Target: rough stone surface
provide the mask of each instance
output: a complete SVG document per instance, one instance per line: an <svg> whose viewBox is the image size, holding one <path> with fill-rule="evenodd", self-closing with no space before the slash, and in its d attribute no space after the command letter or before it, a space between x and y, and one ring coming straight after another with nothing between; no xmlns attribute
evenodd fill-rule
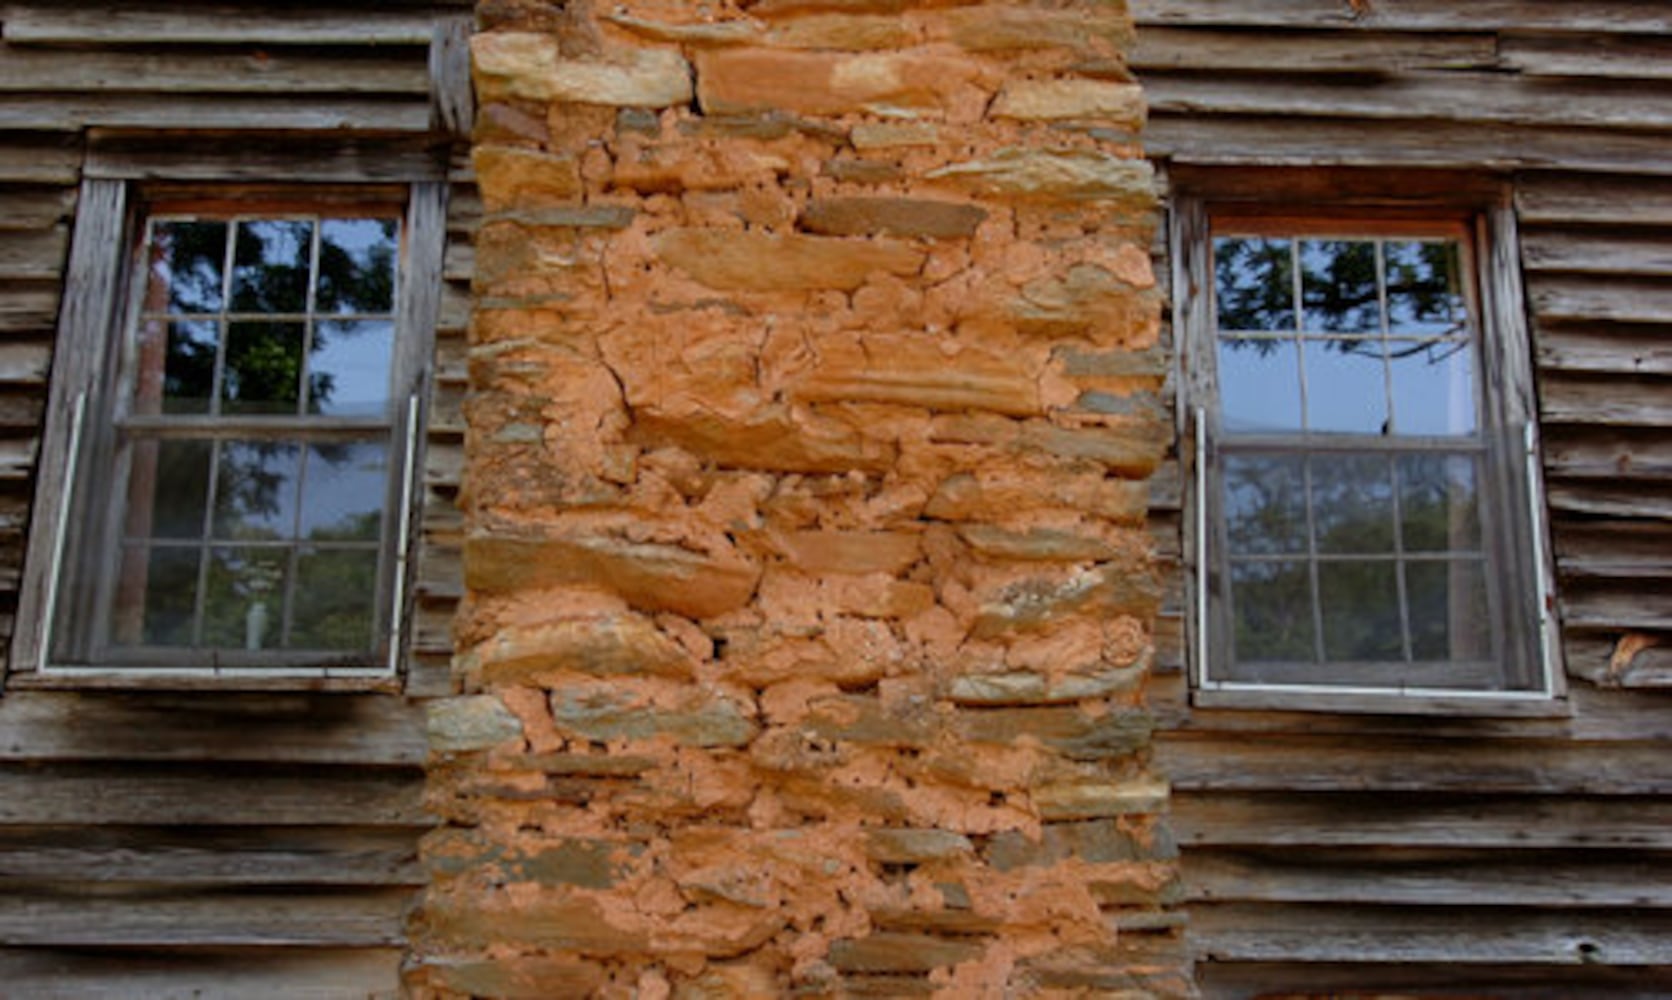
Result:
<svg viewBox="0 0 1672 1000"><path fill-rule="evenodd" d="M1140 129L1144 123L1145 115L1142 91L1137 85L1084 79L1018 81L1008 84L997 96L991 110L993 117L1029 120L1075 120L1095 123L1101 127L1134 130Z"/></svg>
<svg viewBox="0 0 1672 1000"><path fill-rule="evenodd" d="M437 752L471 751L485 749L522 736L522 728L516 716L509 712L499 699L488 694L437 702L429 705L427 715L427 731L430 747Z"/></svg>
<svg viewBox="0 0 1672 1000"><path fill-rule="evenodd" d="M504 95L525 100L539 100L630 107L660 108L690 102L693 92L689 66L677 52L661 49L627 49L612 60L575 60L562 57L557 41L551 36L505 32L478 34L471 44L480 97L487 101Z"/></svg>
<svg viewBox="0 0 1672 1000"><path fill-rule="evenodd" d="M969 237L989 214L977 205L923 199L838 197L812 200L800 218L802 228L813 233L838 236L883 235L941 238Z"/></svg>
<svg viewBox="0 0 1672 1000"><path fill-rule="evenodd" d="M725 290L777 290L856 289L874 273L912 275L922 266L924 254L910 247L888 242L703 230L681 229L661 234L653 244L662 260L710 288Z"/></svg>
<svg viewBox="0 0 1672 1000"><path fill-rule="evenodd" d="M1175 846L1165 831L1166 786L1147 772L1153 720L1144 703L1162 594L1144 517L1167 441L1159 288L1148 257L1157 217L1153 177L1133 139L1143 104L1121 60L1132 27L1123 3L1095 0L1021 4L935 0L774 0L708 5L642 0L597 5L495 0L472 47L482 112L473 157L485 208L475 231L461 514L466 592L455 624L457 697L434 715L425 804L443 823L422 845L429 884L409 923L408 989L415 997L1081 996L1147 990L1174 996L1184 973Z"/></svg>

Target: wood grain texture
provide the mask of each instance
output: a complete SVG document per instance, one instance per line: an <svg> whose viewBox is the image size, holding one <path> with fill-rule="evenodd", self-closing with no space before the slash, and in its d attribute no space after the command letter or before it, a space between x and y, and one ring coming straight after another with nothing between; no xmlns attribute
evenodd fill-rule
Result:
<svg viewBox="0 0 1672 1000"><path fill-rule="evenodd" d="M1496 961L1544 965L1660 965L1672 963L1672 913L1623 909L1587 912L1580 919L1566 913L1534 911L1511 907L1404 907L1234 904L1193 908L1191 933L1202 955L1210 960L1409 963L1478 961L1488 954Z"/></svg>
<svg viewBox="0 0 1672 1000"><path fill-rule="evenodd" d="M360 949L326 948L266 948L173 950L0 948L0 978L13 995L41 1000L74 1000L140 997L236 997L240 1000L290 1000L311 994L363 997L394 995L398 985L400 949L392 947Z"/></svg>
<svg viewBox="0 0 1672 1000"><path fill-rule="evenodd" d="M420 803L422 777L417 769L296 767L269 765L98 764L0 764L0 825L140 825L315 826L325 824L428 826L429 820Z"/></svg>
<svg viewBox="0 0 1672 1000"><path fill-rule="evenodd" d="M388 695L310 694L66 692L39 691L0 700L0 761L76 760L337 763L374 767L421 764L426 751L422 706Z"/></svg>

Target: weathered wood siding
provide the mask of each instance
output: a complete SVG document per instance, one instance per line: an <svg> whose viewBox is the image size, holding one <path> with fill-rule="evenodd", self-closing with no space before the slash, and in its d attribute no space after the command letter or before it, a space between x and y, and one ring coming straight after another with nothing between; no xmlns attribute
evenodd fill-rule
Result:
<svg viewBox="0 0 1672 1000"><path fill-rule="evenodd" d="M1152 697L1167 730L1158 751L1175 785L1174 827L1184 851L1198 968L1210 997L1288 990L1457 990L1521 996L1654 996L1672 989L1672 589L1672 113L1672 7L1648 1L1447 3L1429 0L1132 0L1141 26L1133 62L1151 101L1148 149L1177 173L1190 165L1455 169L1508 184L1515 197L1540 399L1543 454L1572 716L1561 719L1414 718L1188 709L1176 593L1166 646L1175 652ZM1177 488L1157 490L1158 539L1169 561L1178 554Z"/></svg>
<svg viewBox="0 0 1672 1000"><path fill-rule="evenodd" d="M14 681L0 698L0 985L5 996L362 996L396 991L405 911L419 880L416 840L431 824L422 806L423 698L448 690L448 624L457 595L458 394L465 309L456 266L444 293L427 448L412 648L402 690L368 693L40 690ZM422 168L439 177L469 116L458 49L470 24L470 2L347 4L43 3L0 4L0 641L10 636L76 193L83 175L192 180L234 180L294 182L293 164L339 181L406 181ZM473 205L468 170L453 170L455 213ZM468 240L467 223L450 221L450 239Z"/></svg>

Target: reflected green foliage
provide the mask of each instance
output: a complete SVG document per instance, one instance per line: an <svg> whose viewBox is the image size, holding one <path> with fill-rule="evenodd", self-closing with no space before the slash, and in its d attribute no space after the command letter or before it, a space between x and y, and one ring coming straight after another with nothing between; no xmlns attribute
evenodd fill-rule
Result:
<svg viewBox="0 0 1672 1000"><path fill-rule="evenodd" d="M1221 331L1292 331L1295 327L1293 292L1293 264L1291 241L1284 239L1247 238L1218 238L1213 241L1218 327ZM1250 340L1250 344L1261 351L1269 350L1268 341Z"/></svg>
<svg viewBox="0 0 1672 1000"><path fill-rule="evenodd" d="M293 648L361 652L374 649L388 443L382 435L366 441L308 441L301 435L291 440L179 440L158 451L157 440L134 442L134 474L126 532L137 539L179 538L179 547L133 549L124 577L144 586L124 593L116 615L134 626L117 641L226 650ZM161 363L162 413L255 416L327 415L345 384L351 415L376 415L387 405L398 247L396 218L159 221L152 226L150 284L144 306L152 363ZM213 497L208 535L201 525ZM225 273L230 239L233 272Z"/></svg>
<svg viewBox="0 0 1672 1000"><path fill-rule="evenodd" d="M1306 333L1379 333L1381 324L1381 310L1378 290L1376 248L1373 242L1302 240L1299 246L1302 274L1302 292ZM1359 349L1360 343L1352 341L1331 341L1330 347L1345 352Z"/></svg>

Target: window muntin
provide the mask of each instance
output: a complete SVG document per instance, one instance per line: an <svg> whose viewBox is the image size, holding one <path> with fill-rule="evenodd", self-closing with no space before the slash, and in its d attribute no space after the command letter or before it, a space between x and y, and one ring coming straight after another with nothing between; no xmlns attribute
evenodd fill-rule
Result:
<svg viewBox="0 0 1672 1000"><path fill-rule="evenodd" d="M1206 689L1478 694L1537 693L1547 689L1538 651L1537 585L1526 554L1525 477L1516 473L1522 431L1500 418L1501 397L1484 376L1483 327L1472 233L1461 223L1390 224L1371 219L1332 224L1230 215L1212 219L1204 236L1205 329L1192 331L1204 444L1200 600L1205 599L1199 685Z"/></svg>
<svg viewBox="0 0 1672 1000"><path fill-rule="evenodd" d="M387 672L397 499L408 452L395 439L406 424L399 388L410 382L396 347L403 231L401 205L321 206L321 210L154 211L142 226L130 319L123 325L117 374L104 385L108 427L78 457L87 472L72 522L86 527L72 536L50 654L53 665L150 669Z"/></svg>

